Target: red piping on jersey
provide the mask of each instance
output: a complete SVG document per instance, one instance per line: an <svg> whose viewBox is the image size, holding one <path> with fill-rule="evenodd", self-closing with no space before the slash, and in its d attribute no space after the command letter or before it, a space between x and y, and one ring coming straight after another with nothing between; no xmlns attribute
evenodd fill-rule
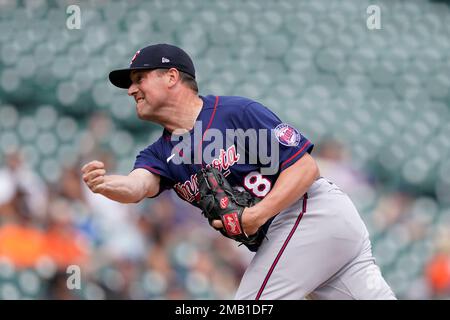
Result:
<svg viewBox="0 0 450 320"><path fill-rule="evenodd" d="M214 107L213 111L208 124L202 136L202 138L199 145L199 152L201 163L202 168L203 166L203 159L201 155L202 148L202 144L204 139L204 137L207 131L210 127L214 118L216 111L219 99L219 96L216 96Z"/></svg>
<svg viewBox="0 0 450 320"><path fill-rule="evenodd" d="M143 165L143 169L144 168L159 175L161 175L161 173L157 170L149 166L145 165Z"/></svg>
<svg viewBox="0 0 450 320"><path fill-rule="evenodd" d="M294 158L300 153L309 145L310 145L310 141L307 141L303 147L292 156L288 159L282 163L280 168L281 168L291 161Z"/></svg>
<svg viewBox="0 0 450 320"><path fill-rule="evenodd" d="M302 218L304 213L306 212L307 203L307 199L308 197L306 192L303 198L303 203L302 210L297 218L296 222L295 222L294 226L290 232L284 243L276 257L263 282L256 296L255 300L259 300L265 287L277 264L280 259L280 258L289 242L297 228Z"/></svg>

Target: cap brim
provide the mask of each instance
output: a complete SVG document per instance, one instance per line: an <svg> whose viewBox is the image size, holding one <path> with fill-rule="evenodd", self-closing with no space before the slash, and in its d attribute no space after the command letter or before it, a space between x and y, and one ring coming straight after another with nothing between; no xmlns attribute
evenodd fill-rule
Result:
<svg viewBox="0 0 450 320"><path fill-rule="evenodd" d="M111 83L115 86L120 88L127 89L131 86L132 82L130 78L130 74L132 70L150 70L150 68L146 67L133 67L135 68L122 69L114 70L109 73L109 79Z"/></svg>

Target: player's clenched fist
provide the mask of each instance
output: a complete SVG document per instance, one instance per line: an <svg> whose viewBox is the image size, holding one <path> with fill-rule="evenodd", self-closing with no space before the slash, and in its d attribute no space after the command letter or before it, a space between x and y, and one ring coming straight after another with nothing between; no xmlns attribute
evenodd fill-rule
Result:
<svg viewBox="0 0 450 320"><path fill-rule="evenodd" d="M85 182L92 192L97 193L103 193L105 186L105 176L106 172L104 163L100 161L94 161L90 162L83 166L81 170L83 174L83 181Z"/></svg>

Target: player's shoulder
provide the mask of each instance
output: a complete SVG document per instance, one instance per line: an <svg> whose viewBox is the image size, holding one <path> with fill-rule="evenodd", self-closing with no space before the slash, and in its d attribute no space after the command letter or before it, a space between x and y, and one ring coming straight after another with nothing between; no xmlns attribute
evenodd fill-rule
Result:
<svg viewBox="0 0 450 320"><path fill-rule="evenodd" d="M207 96L202 96L202 98L205 103L204 108L207 109L212 109L215 105L216 100L217 102L217 109L222 116L242 114L246 112L250 109L258 108L262 108L267 109L261 103L255 100L246 97L240 96L217 96L209 95Z"/></svg>
<svg viewBox="0 0 450 320"><path fill-rule="evenodd" d="M211 109L215 106L216 98L217 100L217 108L224 108L228 107L235 108L243 108L249 104L258 103L258 102L249 98L241 96L222 96L208 95L200 96L204 103L204 108Z"/></svg>
<svg viewBox="0 0 450 320"><path fill-rule="evenodd" d="M238 108L245 109L249 105L255 104L259 104L258 102L249 98L240 96L219 96L219 105L220 107L233 108Z"/></svg>
<svg viewBox="0 0 450 320"><path fill-rule="evenodd" d="M262 103L258 101L248 98L240 96L221 96L219 100L219 105L221 105L220 100L223 100L222 109L226 113L233 113L234 115L238 115L238 117L243 117L266 116L270 116L274 113L266 106Z"/></svg>
<svg viewBox="0 0 450 320"><path fill-rule="evenodd" d="M217 102L217 112L215 116L216 118L220 118L223 123L229 125L234 125L239 124L243 126L251 124L253 118L274 117L273 113L265 106L261 103L255 100L246 97L238 96L208 96L204 98L209 109L213 101Z"/></svg>

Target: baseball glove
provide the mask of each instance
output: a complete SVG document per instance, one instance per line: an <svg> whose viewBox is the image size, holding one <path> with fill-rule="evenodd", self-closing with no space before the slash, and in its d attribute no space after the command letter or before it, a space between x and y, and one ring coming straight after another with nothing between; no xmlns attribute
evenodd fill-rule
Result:
<svg viewBox="0 0 450 320"><path fill-rule="evenodd" d="M245 208L254 205L261 200L255 197L246 191L240 191L231 187L229 183L220 171L211 166L201 169L197 174L197 179L199 191L199 198L198 202L199 206L203 211L203 214L208 220L211 225L213 220L221 220L224 228L218 230L225 236L248 246L259 246L264 236L263 232L261 227L254 235L247 235L244 231L242 225L242 214Z"/></svg>

